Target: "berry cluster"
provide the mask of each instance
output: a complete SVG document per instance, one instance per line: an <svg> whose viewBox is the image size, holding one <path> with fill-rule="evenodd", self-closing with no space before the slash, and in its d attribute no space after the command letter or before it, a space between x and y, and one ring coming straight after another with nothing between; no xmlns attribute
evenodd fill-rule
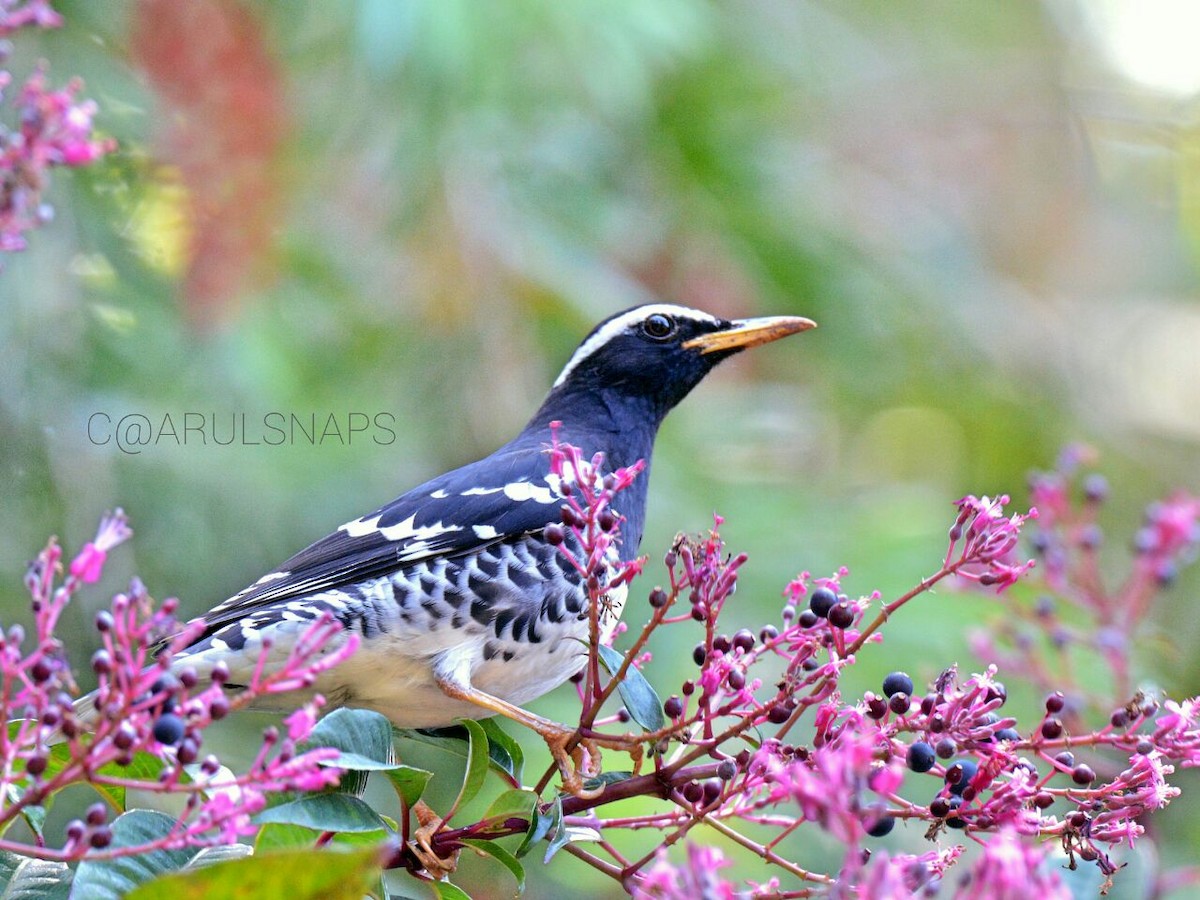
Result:
<svg viewBox="0 0 1200 900"><path fill-rule="evenodd" d="M90 661L99 683L96 693L76 702L74 679L55 631L62 612L83 585L99 579L108 551L131 535L120 511L104 519L96 536L71 562L61 585L62 551L52 540L31 566L26 578L37 633L31 647L20 625L9 627L0 647L0 691L10 723L7 741L0 743L0 829L21 815L31 822L31 813L68 785L88 783L112 799L112 791L130 789L186 796L185 811L164 846L177 847L227 843L253 830L249 817L263 808L270 793L319 789L336 784L341 773L326 763L338 754L326 748L297 753L297 745L313 731L319 700L302 707L287 718L288 734L282 738L276 728L266 729L259 753L246 773L234 776L213 754L201 757L204 731L210 724L263 695L312 684L317 675L346 658L356 647L354 639L325 657L321 651L341 629L331 620L319 620L312 626L277 673L256 676L242 689L227 691L228 671L218 665L206 679L189 669L171 671L173 653L190 643L204 626L200 620L181 627L174 618L175 599L156 605L138 580L94 618L102 644ZM94 804L82 819L67 823L61 848L42 843L33 848L3 836L0 849L50 860L100 859L143 852L150 846L114 846L104 804Z"/></svg>

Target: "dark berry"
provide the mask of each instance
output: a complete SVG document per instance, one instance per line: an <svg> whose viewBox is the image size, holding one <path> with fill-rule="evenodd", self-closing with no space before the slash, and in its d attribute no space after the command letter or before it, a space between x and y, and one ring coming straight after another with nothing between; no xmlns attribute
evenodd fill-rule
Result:
<svg viewBox="0 0 1200 900"><path fill-rule="evenodd" d="M673 695L664 702L664 711L668 718L677 718L682 715L684 707L682 699L678 696Z"/></svg>
<svg viewBox="0 0 1200 900"><path fill-rule="evenodd" d="M1047 791L1039 791L1034 797L1033 801L1035 806L1040 809L1046 809L1053 805L1055 799L1053 795Z"/></svg>
<svg viewBox="0 0 1200 900"><path fill-rule="evenodd" d="M1118 709L1111 714L1110 722L1113 727L1118 729L1125 728L1128 723L1129 719L1128 715L1124 709Z"/></svg>
<svg viewBox="0 0 1200 900"><path fill-rule="evenodd" d="M617 523L617 516L609 509L605 507L597 516L597 524L603 532L611 532L615 527Z"/></svg>
<svg viewBox="0 0 1200 900"><path fill-rule="evenodd" d="M114 620L112 614L106 610L102 610L97 613L94 621L96 629L102 633L110 631L114 625Z"/></svg>
<svg viewBox="0 0 1200 900"><path fill-rule="evenodd" d="M559 546L565 541L565 532L561 525L552 523L544 528L543 535L545 541L553 546Z"/></svg>
<svg viewBox="0 0 1200 900"><path fill-rule="evenodd" d="M697 604L692 607L691 612L691 618L696 621L702 622L706 619L707 611L703 604Z"/></svg>
<svg viewBox="0 0 1200 900"><path fill-rule="evenodd" d="M194 737L188 736L183 739L179 745L176 755L179 762L185 765L189 765L195 762L198 757L199 751L199 743ZM282 760L282 753L280 759Z"/></svg>
<svg viewBox="0 0 1200 900"><path fill-rule="evenodd" d="M560 510L560 518L563 525L567 527L578 527L584 524L579 518L574 509L569 504L564 504Z"/></svg>
<svg viewBox="0 0 1200 900"><path fill-rule="evenodd" d="M943 818L950 812L950 804L948 799L942 797L938 797L931 802L929 808L932 815L938 818Z"/></svg>
<svg viewBox="0 0 1200 900"><path fill-rule="evenodd" d="M1001 706L1007 699L1007 691L1005 685L999 682L995 682L988 687L985 698L986 702L991 702L997 699L1001 700Z"/></svg>
<svg viewBox="0 0 1200 900"><path fill-rule="evenodd" d="M209 715L214 720L218 720L224 718L230 712L230 702L225 696L216 696L211 702L209 706Z"/></svg>
<svg viewBox="0 0 1200 900"><path fill-rule="evenodd" d="M1041 728L1041 733L1045 738L1053 740L1061 736L1063 732L1063 725L1060 719L1054 718L1050 718L1043 722Z"/></svg>
<svg viewBox="0 0 1200 900"><path fill-rule="evenodd" d="M733 760L725 760L718 766L717 777L724 781L728 781L733 779L737 772L737 766Z"/></svg>
<svg viewBox="0 0 1200 900"><path fill-rule="evenodd" d="M631 720L631 716L629 712L625 707L621 707L617 713L617 718L619 722L626 723Z"/></svg>
<svg viewBox="0 0 1200 900"><path fill-rule="evenodd" d="M649 602L652 607L656 608L660 608L666 605L669 599L667 593L661 587L657 587L649 594Z"/></svg>
<svg viewBox="0 0 1200 900"><path fill-rule="evenodd" d="M1077 784L1083 786L1090 784L1095 781L1097 776L1094 770L1089 766L1085 764L1078 764L1072 771L1072 780Z"/></svg>
<svg viewBox="0 0 1200 900"><path fill-rule="evenodd" d="M46 682L50 678L53 673L53 667L50 661L43 657L38 659L30 666L29 673L32 680L36 683L40 684Z"/></svg>
<svg viewBox="0 0 1200 900"><path fill-rule="evenodd" d="M219 661L213 667L211 671L211 679L214 684L224 684L230 679L230 672L227 664L223 661Z"/></svg>
<svg viewBox="0 0 1200 900"><path fill-rule="evenodd" d="M810 609L805 609L800 612L797 622L802 628L811 628L817 624L821 619L817 614Z"/></svg>
<svg viewBox="0 0 1200 900"><path fill-rule="evenodd" d="M155 740L164 745L176 745L182 738L185 731L185 723L180 717L172 713L164 713L154 722L153 733Z"/></svg>
<svg viewBox="0 0 1200 900"><path fill-rule="evenodd" d="M1088 822L1088 816L1083 811L1075 810L1065 816L1066 823L1073 829L1079 830L1085 827Z"/></svg>
<svg viewBox="0 0 1200 900"><path fill-rule="evenodd" d="M995 734L996 740L1003 741L1018 741L1022 738L1016 729L1010 727L997 730Z"/></svg>
<svg viewBox="0 0 1200 900"><path fill-rule="evenodd" d="M681 686L681 693L685 696L691 696L695 690L695 682L691 680L685 680Z"/></svg>
<svg viewBox="0 0 1200 900"><path fill-rule="evenodd" d="M838 603L829 611L828 618L831 625L837 628L843 629L851 627L854 622L854 610L848 602L843 601Z"/></svg>
<svg viewBox="0 0 1200 900"><path fill-rule="evenodd" d="M47 768L48 762L47 757L40 755L34 755L27 759L26 764L26 770L29 775L37 777L43 774Z"/></svg>
<svg viewBox="0 0 1200 900"><path fill-rule="evenodd" d="M86 831L84 823L78 819L74 819L69 822L65 828L64 833L68 842L75 842L81 839Z"/></svg>
<svg viewBox="0 0 1200 900"><path fill-rule="evenodd" d="M693 651L693 658L695 665L702 666L706 660L707 656L707 652L704 644L697 644Z"/></svg>
<svg viewBox="0 0 1200 900"><path fill-rule="evenodd" d="M1047 696L1045 703L1045 708L1048 714L1055 715L1062 711L1065 706L1065 700L1064 695L1060 692L1056 692Z"/></svg>
<svg viewBox="0 0 1200 900"><path fill-rule="evenodd" d="M911 696L914 690L914 684L910 676L906 673L898 671L889 674L883 679L882 688L884 695L891 696L897 693L902 693Z"/></svg>
<svg viewBox="0 0 1200 900"><path fill-rule="evenodd" d="M916 741L908 748L906 759L908 767L913 771L919 773L927 772L935 765L935 750L925 741Z"/></svg>
<svg viewBox="0 0 1200 900"><path fill-rule="evenodd" d="M898 715L904 715L910 710L911 702L909 695L903 692L892 694L888 702L888 706L891 711Z"/></svg>
<svg viewBox="0 0 1200 900"><path fill-rule="evenodd" d="M929 715L935 707L937 702L937 697L933 694L927 694L922 699L920 705L920 710L922 714Z"/></svg>
<svg viewBox="0 0 1200 900"><path fill-rule="evenodd" d="M107 818L107 807L102 803L95 803L88 807L86 814L86 821L88 825L95 826L103 825Z"/></svg>
<svg viewBox="0 0 1200 900"><path fill-rule="evenodd" d="M717 635L713 640L712 645L714 650L723 653L727 653L731 650L732 644L730 638L726 635Z"/></svg>
<svg viewBox="0 0 1200 900"><path fill-rule="evenodd" d="M704 792L703 787L697 782L693 781L688 783L682 788L682 793L685 799L692 804L696 804L702 799Z"/></svg>
<svg viewBox="0 0 1200 900"><path fill-rule="evenodd" d="M773 640L778 637L778 629L772 625L766 625L761 629L759 637L761 641L765 643Z"/></svg>
<svg viewBox="0 0 1200 900"><path fill-rule="evenodd" d="M137 734L134 728L127 720L119 724L112 738L113 745L118 749L124 751L129 750L132 746L137 738Z"/></svg>
<svg viewBox="0 0 1200 900"><path fill-rule="evenodd" d="M1054 757L1055 762L1061 767L1065 769L1073 768L1075 764L1074 754L1069 751L1062 751Z"/></svg>
<svg viewBox="0 0 1200 900"><path fill-rule="evenodd" d="M734 648L741 651L746 652L752 649L755 643L755 638L752 632L747 629L741 629L733 636L732 643Z"/></svg>
<svg viewBox="0 0 1200 900"><path fill-rule="evenodd" d="M952 802L951 807L951 814L946 819L946 826L955 829L964 829L967 823L964 819L956 815L952 814L957 811L957 807Z"/></svg>
<svg viewBox="0 0 1200 900"><path fill-rule="evenodd" d="M708 779L702 784L703 792L703 802L705 806L710 805L719 798L723 790L723 783L718 779Z"/></svg>
<svg viewBox="0 0 1200 900"><path fill-rule="evenodd" d="M1139 755L1149 755L1154 749L1154 745L1149 739L1142 739L1137 743L1135 750Z"/></svg>
<svg viewBox="0 0 1200 900"><path fill-rule="evenodd" d="M866 698L867 712L868 716L875 719L881 719L886 715L888 707L884 699L876 696L873 694L868 694Z"/></svg>
<svg viewBox="0 0 1200 900"><path fill-rule="evenodd" d="M743 689L745 685L745 674L741 670L733 669L727 677L727 682L730 689L735 691L739 691Z"/></svg>
<svg viewBox="0 0 1200 900"><path fill-rule="evenodd" d="M889 816L885 816L878 820L867 829L867 834L872 837L882 837L890 833L895 828L895 819Z"/></svg>
<svg viewBox="0 0 1200 900"><path fill-rule="evenodd" d="M770 708L767 714L767 720L772 724L782 724L790 718L791 710L784 704L780 703Z"/></svg>
<svg viewBox="0 0 1200 900"><path fill-rule="evenodd" d="M947 737L939 740L935 748L936 754L939 758L946 759L950 759L959 751L956 742L952 739Z"/></svg>
<svg viewBox="0 0 1200 900"><path fill-rule="evenodd" d="M948 769L946 775L946 780L950 787L951 793L961 796L978 770L978 764L971 760L964 760L955 764Z"/></svg>
<svg viewBox="0 0 1200 900"><path fill-rule="evenodd" d="M809 599L809 609L818 616L822 618L828 616L830 611L838 601L835 593L827 587L818 587L812 594Z"/></svg>
<svg viewBox="0 0 1200 900"><path fill-rule="evenodd" d="M90 838L90 844L93 849L102 849L107 847L111 844L113 837L111 829L105 825L101 825L92 832Z"/></svg>

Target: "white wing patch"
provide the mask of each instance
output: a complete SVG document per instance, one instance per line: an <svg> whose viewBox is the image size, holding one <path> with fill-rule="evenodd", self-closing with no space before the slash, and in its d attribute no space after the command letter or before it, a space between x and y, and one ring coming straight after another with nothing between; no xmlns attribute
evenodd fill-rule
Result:
<svg viewBox="0 0 1200 900"><path fill-rule="evenodd" d="M482 540L491 540L496 538L500 535L498 531L495 527L488 525L476 525L472 527L476 537Z"/></svg>
<svg viewBox="0 0 1200 900"><path fill-rule="evenodd" d="M473 487L461 492L460 496L484 496L500 492L504 488L495 488Z"/></svg>
<svg viewBox="0 0 1200 900"><path fill-rule="evenodd" d="M549 485L542 486L527 482L513 482L504 486L503 491L508 498L514 501L519 501L533 500L538 503L549 504L556 502L557 496L551 489Z"/></svg>
<svg viewBox="0 0 1200 900"><path fill-rule="evenodd" d="M712 324L718 324L720 320L706 313L686 307L670 304L649 304L634 308L612 318L601 325L582 343L572 356L554 383L553 388L559 387L582 362L617 336L628 331L651 315L658 314L666 315L676 319L685 319Z"/></svg>
<svg viewBox="0 0 1200 900"><path fill-rule="evenodd" d="M369 519L358 519L344 524L338 529L353 537L361 537L377 532L386 539L393 542L427 542L433 538L462 530L462 526L444 524L440 521L427 526L415 526L415 513L406 519L394 525L382 527L378 525L380 516L375 516Z"/></svg>

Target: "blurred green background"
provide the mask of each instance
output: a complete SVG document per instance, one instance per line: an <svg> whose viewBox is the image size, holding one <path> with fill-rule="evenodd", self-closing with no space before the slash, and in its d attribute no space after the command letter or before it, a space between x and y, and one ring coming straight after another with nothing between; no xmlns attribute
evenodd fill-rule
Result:
<svg viewBox="0 0 1200 900"><path fill-rule="evenodd" d="M729 625L755 627L777 615L782 586L799 571L850 567L849 589L895 596L939 565L953 500L967 492L1023 494L1027 471L1051 466L1063 442L1080 439L1098 448L1115 493L1105 515L1114 574L1145 502L1178 486L1196 491L1200 410L1200 152L1198 8L1186 2L1117 0L980 3L804 2L360 0L326 5L208 0L55 4L68 24L54 33L18 33L8 67L20 78L43 56L57 84L79 73L120 151L93 169L58 175L51 198L58 216L0 271L0 614L6 623L27 616L19 577L49 533L78 548L106 508L125 507L137 535L66 622L76 662L91 656L90 617L132 572L197 615L328 530L434 474L487 453L521 426L577 342L602 316L659 297L730 315L802 313L821 329L726 364L667 421L658 443L644 551L657 559L678 530L701 531L721 511L730 548L751 554ZM892 667L926 681L951 662L976 670L964 633L997 609L987 598L942 592L908 607L846 686L868 690ZM1187 572L1145 626L1139 679L1181 697L1199 692L1195 572ZM1200 832L1197 779L1180 778L1186 793L1161 820L1165 862L1192 861ZM531 896L614 891L573 860L536 873ZM127 414L173 418L178 435L122 452L111 427ZM338 423L342 436L265 443L268 413ZM665 696L686 674L687 638L647 671ZM393 423L346 439L351 412ZM898 828L888 845L920 853L921 836ZM498 871L479 866L471 886L485 896ZM549 714L570 712L566 693L536 705ZM206 436L182 433L186 413L206 419ZM833 851L816 844L807 862L825 868Z"/></svg>

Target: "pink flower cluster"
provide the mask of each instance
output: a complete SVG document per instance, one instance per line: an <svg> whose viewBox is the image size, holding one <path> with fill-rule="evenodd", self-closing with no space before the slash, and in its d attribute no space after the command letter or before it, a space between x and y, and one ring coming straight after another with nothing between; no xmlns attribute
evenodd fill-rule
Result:
<svg viewBox="0 0 1200 900"><path fill-rule="evenodd" d="M552 440L548 449L552 482L564 499L561 515L562 525L551 525L546 530L546 540L560 548L561 552L589 582L589 591L598 595L626 584L641 572L641 561L618 563L617 554L621 517L612 507L612 501L618 493L628 488L644 468L643 461L603 474L603 453L585 461L579 448L558 441L559 421L550 424Z"/></svg>
<svg viewBox="0 0 1200 900"><path fill-rule="evenodd" d="M12 102L18 126L10 128L0 123L0 251L19 251L27 246L25 234L52 218L53 208L43 201L53 167L79 167L88 165L115 149L115 141L96 137L93 131L93 121L97 108L94 102L77 99L83 86L79 79L73 79L61 90L49 88L44 65L27 78ZM7 35L24 26L57 27L62 20L45 0L0 0L0 36ZM0 69L0 103L12 81L11 73Z"/></svg>
<svg viewBox="0 0 1200 900"><path fill-rule="evenodd" d="M246 772L236 776L213 755L202 755L204 729L261 695L311 687L318 675L351 655L358 645L353 636L331 652L326 651L341 627L330 618L316 620L278 668L267 674L262 660L249 684L232 691L224 687L229 675L219 664L206 680L191 669L173 669L173 655L204 630L200 619L180 627L173 615L177 602L170 598L157 606L137 580L94 619L102 644L91 659L100 686L88 699L74 700L75 681L55 630L63 609L84 584L98 581L108 552L131 534L122 512L104 517L97 534L69 564L61 586L62 549L52 540L32 565L27 576L37 636L30 647L20 626L11 626L0 645L0 693L10 728L0 733L0 829L71 784L87 783L102 789L120 788L186 796L185 809L172 832L153 846L176 847L228 843L251 831L250 816L265 807L270 793L317 790L338 784L340 770L325 764L338 755L336 749L297 750L312 732L322 700L318 697L289 716L283 737L276 728L266 729L258 753ZM148 847L109 848L112 838L105 807L100 803L66 827L62 847L30 846L0 837L0 849L53 860L95 859L144 852ZM155 777L147 777L139 759L156 758Z"/></svg>

